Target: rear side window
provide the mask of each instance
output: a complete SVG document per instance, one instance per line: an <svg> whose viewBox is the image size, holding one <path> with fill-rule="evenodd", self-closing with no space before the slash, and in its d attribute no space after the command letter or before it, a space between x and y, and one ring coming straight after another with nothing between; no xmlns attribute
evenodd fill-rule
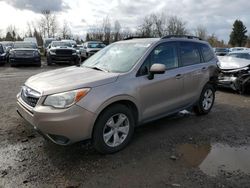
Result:
<svg viewBox="0 0 250 188"><path fill-rule="evenodd" d="M214 58L214 54L210 47L208 45L202 44L201 44L200 48L201 46L201 51L205 62L207 62L213 59Z"/></svg>
<svg viewBox="0 0 250 188"><path fill-rule="evenodd" d="M187 66L201 63L201 59L199 51L197 47L194 43L188 42L181 42L180 45L180 53L181 61L183 66Z"/></svg>

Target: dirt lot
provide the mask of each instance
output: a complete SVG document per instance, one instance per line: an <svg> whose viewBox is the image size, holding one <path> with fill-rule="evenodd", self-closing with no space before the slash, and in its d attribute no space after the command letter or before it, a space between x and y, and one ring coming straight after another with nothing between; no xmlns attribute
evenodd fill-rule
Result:
<svg viewBox="0 0 250 188"><path fill-rule="evenodd" d="M137 128L131 144L125 150L113 155L101 155L96 152L89 143L79 143L65 147L55 145L45 140L32 129L15 111L16 101L16 96L21 86L28 77L34 74L51 69L61 68L57 66L37 68L26 67L13 68L6 66L0 68L0 170L0 187L222 187L250 187L250 96L243 96L236 94L229 90L217 91L215 105L211 113L205 116L199 117L192 114L183 113L174 117L165 118Z"/></svg>

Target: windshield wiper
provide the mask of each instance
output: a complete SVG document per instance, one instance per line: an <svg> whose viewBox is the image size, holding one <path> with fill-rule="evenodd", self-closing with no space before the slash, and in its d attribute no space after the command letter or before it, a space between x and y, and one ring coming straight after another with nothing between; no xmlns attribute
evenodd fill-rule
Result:
<svg viewBox="0 0 250 188"><path fill-rule="evenodd" d="M106 72L110 72L108 70L100 68L100 67L95 66L91 67L83 65L82 66L84 67L96 70Z"/></svg>
<svg viewBox="0 0 250 188"><path fill-rule="evenodd" d="M101 71L106 72L110 72L108 70L100 68L101 67L95 67L97 66L93 67L90 67L90 68Z"/></svg>

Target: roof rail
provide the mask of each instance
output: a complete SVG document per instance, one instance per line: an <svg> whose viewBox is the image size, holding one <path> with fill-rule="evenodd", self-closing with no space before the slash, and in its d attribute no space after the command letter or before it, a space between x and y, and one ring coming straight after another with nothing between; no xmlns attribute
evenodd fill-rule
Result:
<svg viewBox="0 0 250 188"><path fill-rule="evenodd" d="M162 39L178 38L184 38L191 39L204 40L201 38L196 36L184 35L168 35L161 38Z"/></svg>
<svg viewBox="0 0 250 188"><path fill-rule="evenodd" d="M123 38L123 40L139 39L142 38L152 38L152 37L138 36L129 36L131 37Z"/></svg>

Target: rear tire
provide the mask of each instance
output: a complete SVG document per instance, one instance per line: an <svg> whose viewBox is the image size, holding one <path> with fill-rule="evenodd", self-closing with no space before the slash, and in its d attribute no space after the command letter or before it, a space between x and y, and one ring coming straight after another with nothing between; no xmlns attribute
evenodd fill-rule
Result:
<svg viewBox="0 0 250 188"><path fill-rule="evenodd" d="M214 87L210 84L206 84L203 89L198 102L194 107L194 112L198 115L203 115L208 114L211 110L213 106L215 98L215 91Z"/></svg>
<svg viewBox="0 0 250 188"><path fill-rule="evenodd" d="M103 154L109 154L117 152L123 149L128 144L132 137L134 131L135 121L133 115L131 111L128 107L125 106L120 104L116 104L106 109L99 117L95 125L93 135L93 140L92 140L94 148L99 152Z"/></svg>

